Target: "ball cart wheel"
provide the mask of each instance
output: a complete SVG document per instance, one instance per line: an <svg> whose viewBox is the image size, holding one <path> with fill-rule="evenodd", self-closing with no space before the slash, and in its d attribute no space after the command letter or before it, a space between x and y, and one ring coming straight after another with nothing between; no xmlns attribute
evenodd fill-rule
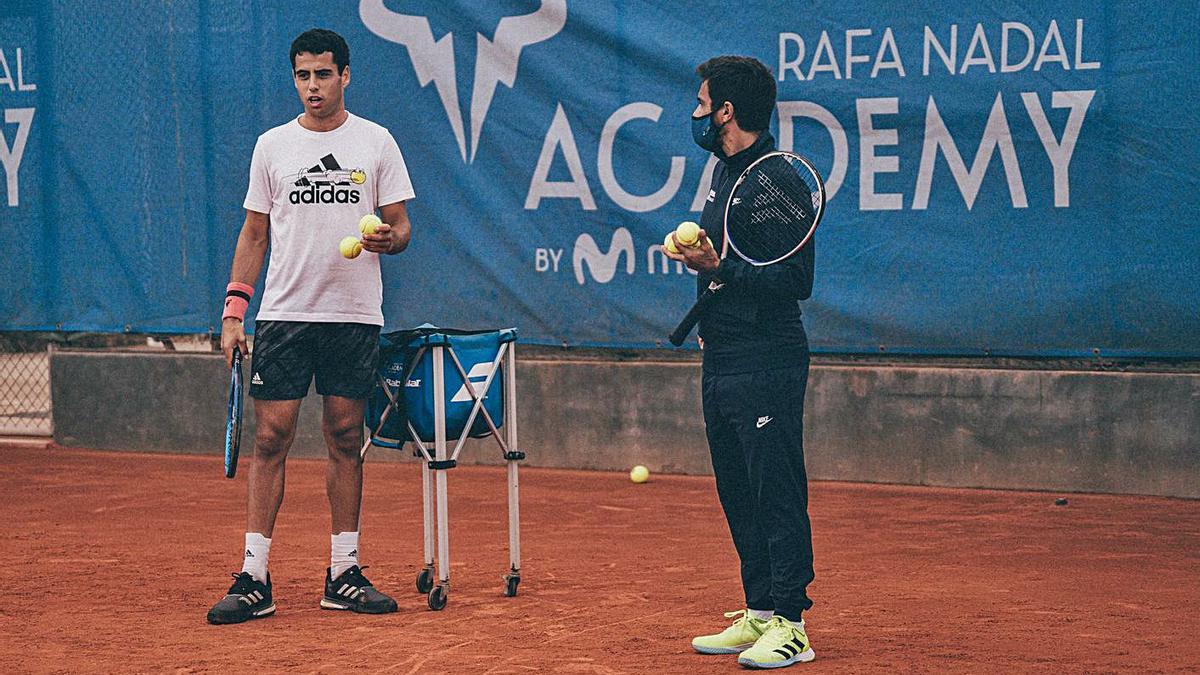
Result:
<svg viewBox="0 0 1200 675"><path fill-rule="evenodd" d="M445 587L441 586L437 586L430 591L428 597L428 604L431 610L438 611L443 609L447 603L447 593Z"/></svg>
<svg viewBox="0 0 1200 675"><path fill-rule="evenodd" d="M518 586L520 582L520 576L516 575L506 575L505 578L506 583L505 588L505 597L516 597Z"/></svg>
<svg viewBox="0 0 1200 675"><path fill-rule="evenodd" d="M419 593L425 594L430 592L434 587L434 574L432 569L428 568L424 568L417 576L416 581L416 588Z"/></svg>

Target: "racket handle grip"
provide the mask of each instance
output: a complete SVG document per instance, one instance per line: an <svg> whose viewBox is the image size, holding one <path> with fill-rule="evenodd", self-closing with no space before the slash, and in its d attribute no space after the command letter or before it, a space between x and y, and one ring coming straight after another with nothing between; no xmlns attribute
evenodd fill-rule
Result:
<svg viewBox="0 0 1200 675"><path fill-rule="evenodd" d="M677 347L681 346L700 319L714 295L724 287L724 282L714 278L709 283L708 287L701 295L673 332L669 336L670 343Z"/></svg>
<svg viewBox="0 0 1200 675"><path fill-rule="evenodd" d="M688 313L669 336L669 340L671 344L677 347L681 346L687 338L699 320L702 308L702 303L697 303Z"/></svg>

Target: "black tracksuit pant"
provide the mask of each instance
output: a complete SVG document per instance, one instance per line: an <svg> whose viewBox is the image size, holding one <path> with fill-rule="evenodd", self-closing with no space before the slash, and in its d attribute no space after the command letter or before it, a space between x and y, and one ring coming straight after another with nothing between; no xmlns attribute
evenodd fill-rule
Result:
<svg viewBox="0 0 1200 675"><path fill-rule="evenodd" d="M741 563L741 575L748 609L771 610L789 620L800 621L801 613L813 605L805 590L814 577L811 531L807 508L807 481L803 449L803 406L809 366L806 354L802 364L742 374L703 374L703 410L718 492Z"/></svg>

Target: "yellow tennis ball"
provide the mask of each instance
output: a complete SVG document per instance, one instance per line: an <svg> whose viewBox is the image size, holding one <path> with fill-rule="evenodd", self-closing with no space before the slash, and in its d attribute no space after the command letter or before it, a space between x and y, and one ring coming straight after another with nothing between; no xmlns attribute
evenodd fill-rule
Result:
<svg viewBox="0 0 1200 675"><path fill-rule="evenodd" d="M339 250L344 257L348 259L356 258L362 251L362 245L358 238L351 236L347 236L340 241L339 246Z"/></svg>
<svg viewBox="0 0 1200 675"><path fill-rule="evenodd" d="M376 233L378 227L382 225L382 222L380 218L373 214L367 214L360 219L358 227L361 233L366 234L372 234Z"/></svg>
<svg viewBox="0 0 1200 675"><path fill-rule="evenodd" d="M630 480L635 483L644 483L648 480L650 473L646 466L640 465L636 465L630 472Z"/></svg>
<svg viewBox="0 0 1200 675"><path fill-rule="evenodd" d="M683 221L675 230L676 239L681 246L692 247L699 245L700 228L697 223L690 221Z"/></svg>
<svg viewBox="0 0 1200 675"><path fill-rule="evenodd" d="M355 184L360 185L364 183L366 179L366 175L364 171L360 169L355 170L351 171L350 176L351 181Z"/></svg>
<svg viewBox="0 0 1200 675"><path fill-rule="evenodd" d="M680 253L675 244L671 235L674 233L668 233L664 240L664 246L670 253L674 254L678 254Z"/></svg>

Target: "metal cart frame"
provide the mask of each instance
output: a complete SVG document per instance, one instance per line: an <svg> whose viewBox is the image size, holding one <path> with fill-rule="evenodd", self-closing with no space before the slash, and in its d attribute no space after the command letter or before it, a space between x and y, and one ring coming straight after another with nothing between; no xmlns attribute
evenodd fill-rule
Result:
<svg viewBox="0 0 1200 675"><path fill-rule="evenodd" d="M476 420L481 415L506 460L507 470L509 555L509 568L504 577L504 595L514 597L520 582L520 533L518 464L526 455L517 449L515 329L501 330L501 344L492 361L489 374L482 385L472 383L453 346L455 335L435 332L420 334L413 340L421 344L406 364L404 380L399 387L391 386L382 373L376 374L389 401L374 429L367 427L367 436L359 455L364 456L371 445L399 449L407 439L415 445L414 456L422 459L423 524L425 565L415 580L418 592L427 593L430 610L442 610L447 603L450 585L450 563L447 495L449 470L453 468ZM389 416L402 408L400 387L406 386L408 376L427 354L432 358L433 382L421 382L420 386L432 386L434 407L434 439L432 446L421 440L410 419L405 422L408 438L403 440L385 438L379 434ZM473 405L459 438L449 440L446 425L445 357L459 373ZM497 426L484 405L485 397L495 382L498 373L502 373L503 401L503 433ZM450 440L457 441L451 451Z"/></svg>

